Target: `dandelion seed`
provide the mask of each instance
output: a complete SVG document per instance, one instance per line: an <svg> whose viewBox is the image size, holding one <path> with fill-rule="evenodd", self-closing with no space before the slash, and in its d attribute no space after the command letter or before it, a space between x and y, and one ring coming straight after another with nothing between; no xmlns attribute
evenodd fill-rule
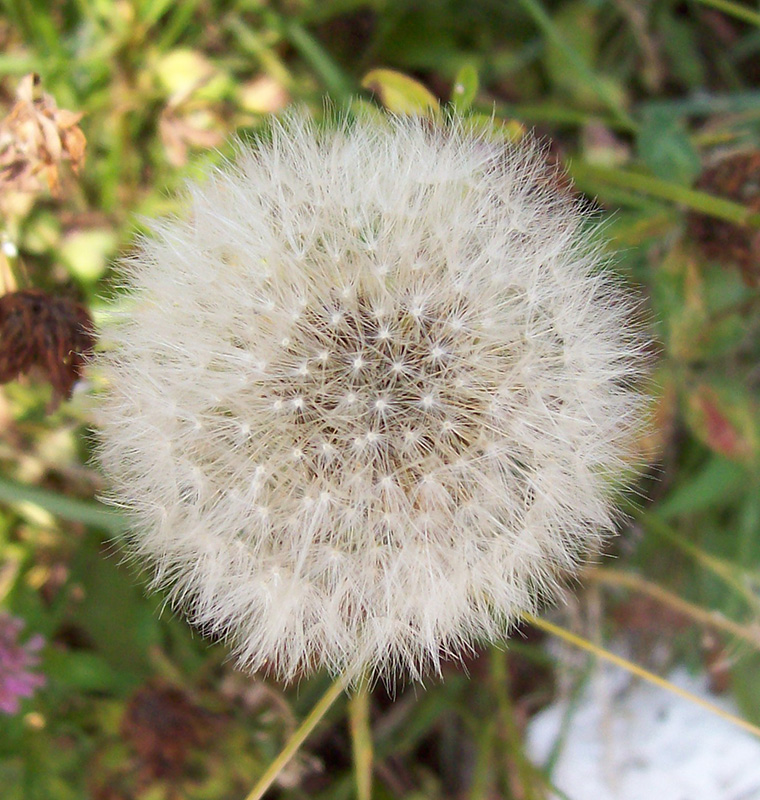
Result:
<svg viewBox="0 0 760 800"><path fill-rule="evenodd" d="M247 669L269 668L286 680L322 666L336 673L420 677L444 655L460 653L477 641L499 639L523 611L533 611L614 526L611 478L627 467L641 417L642 336L631 320L633 306L584 235L582 210L559 184L534 145L496 143L455 118L438 126L415 118L345 123L323 129L296 113L191 191L187 218L160 223L124 267L131 298L103 333L109 347L94 360L109 382L101 413L100 460L120 504L132 509L132 552L153 562L157 577L194 623L229 640ZM203 419L203 429L189 432L176 420ZM156 452L155 441L169 437L170 460Z"/></svg>

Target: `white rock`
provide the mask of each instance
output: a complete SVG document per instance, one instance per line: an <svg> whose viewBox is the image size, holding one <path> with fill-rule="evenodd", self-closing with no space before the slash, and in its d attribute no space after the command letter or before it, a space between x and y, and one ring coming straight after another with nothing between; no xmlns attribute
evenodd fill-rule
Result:
<svg viewBox="0 0 760 800"><path fill-rule="evenodd" d="M545 764L559 736L563 737L559 757L551 775L552 783L572 800L760 800L760 742L750 734L687 699L648 684L626 680L620 670L606 668L596 673L573 709L566 701L554 703L531 720L527 733L528 754L539 764ZM694 677L678 669L669 677L670 681L733 714L740 715L733 700L709 694L704 677Z"/></svg>

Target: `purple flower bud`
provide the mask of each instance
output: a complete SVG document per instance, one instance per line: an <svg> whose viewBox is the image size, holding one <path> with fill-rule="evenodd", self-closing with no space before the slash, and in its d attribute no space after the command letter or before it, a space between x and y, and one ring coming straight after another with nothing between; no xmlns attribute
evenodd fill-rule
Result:
<svg viewBox="0 0 760 800"><path fill-rule="evenodd" d="M37 689L45 684L45 678L28 670L39 664L40 659L37 653L45 643L41 635L34 635L24 644L19 643L19 635L24 626L24 621L5 613L0 613L0 711L7 714L15 714L19 711L21 698L31 697Z"/></svg>

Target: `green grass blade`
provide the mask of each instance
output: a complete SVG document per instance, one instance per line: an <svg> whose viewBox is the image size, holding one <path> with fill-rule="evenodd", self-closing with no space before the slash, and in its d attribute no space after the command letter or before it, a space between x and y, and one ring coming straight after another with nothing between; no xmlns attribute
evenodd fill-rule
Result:
<svg viewBox="0 0 760 800"><path fill-rule="evenodd" d="M760 26L760 13L757 12L731 0L695 0L701 4L722 11L738 19L755 25Z"/></svg>
<svg viewBox="0 0 760 800"><path fill-rule="evenodd" d="M527 12L547 38L563 53L577 73L580 80L590 86L603 103L620 122L626 126L635 129L635 121L631 116L598 78L573 48L569 46L555 26L551 18L544 8L540 0L517 0L523 9Z"/></svg>
<svg viewBox="0 0 760 800"><path fill-rule="evenodd" d="M581 185L591 189L600 183L635 191L675 203L695 211L740 225L749 225L753 227L760 227L760 214L738 203L644 174L616 168L594 166L581 162L575 162L569 165L570 174Z"/></svg>
<svg viewBox="0 0 760 800"><path fill-rule="evenodd" d="M294 20L287 20L282 23L285 37L299 53L321 79L326 89L333 98L342 102L347 101L355 92L355 88L350 80L318 41L302 26Z"/></svg>

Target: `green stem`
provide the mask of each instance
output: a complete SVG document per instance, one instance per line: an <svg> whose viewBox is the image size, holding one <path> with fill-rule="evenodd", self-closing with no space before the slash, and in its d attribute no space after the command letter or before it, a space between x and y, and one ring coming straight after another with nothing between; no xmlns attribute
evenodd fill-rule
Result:
<svg viewBox="0 0 760 800"><path fill-rule="evenodd" d="M232 15L227 19L226 26L241 48L259 61L264 71L287 90L293 92L296 88L296 82L289 69L275 51L260 33L252 27L243 22L238 16Z"/></svg>
<svg viewBox="0 0 760 800"><path fill-rule="evenodd" d="M604 112L604 116L596 112L589 112L563 106L555 102L548 101L540 104L521 104L503 103L494 105L498 117L510 119L516 119L528 123L550 123L555 126L582 127L593 121L597 121L607 127L627 133L636 133L636 125L623 120L618 117Z"/></svg>
<svg viewBox="0 0 760 800"><path fill-rule="evenodd" d="M576 161L569 166L571 176L578 182L589 186L596 182L639 192L665 200L671 201L691 209L739 225L749 225L753 227L760 227L760 214L738 203L685 187L644 174L620 169L595 166Z"/></svg>
<svg viewBox="0 0 760 800"><path fill-rule="evenodd" d="M363 679L356 692L349 700L349 714L354 766L357 800L371 800L372 793L373 747L371 732L370 705L371 693L367 678Z"/></svg>
<svg viewBox="0 0 760 800"><path fill-rule="evenodd" d="M245 800L260 800L314 729L346 688L346 678L342 677L335 680L312 710L292 735L280 753L270 765L261 777L250 793L246 796Z"/></svg>

